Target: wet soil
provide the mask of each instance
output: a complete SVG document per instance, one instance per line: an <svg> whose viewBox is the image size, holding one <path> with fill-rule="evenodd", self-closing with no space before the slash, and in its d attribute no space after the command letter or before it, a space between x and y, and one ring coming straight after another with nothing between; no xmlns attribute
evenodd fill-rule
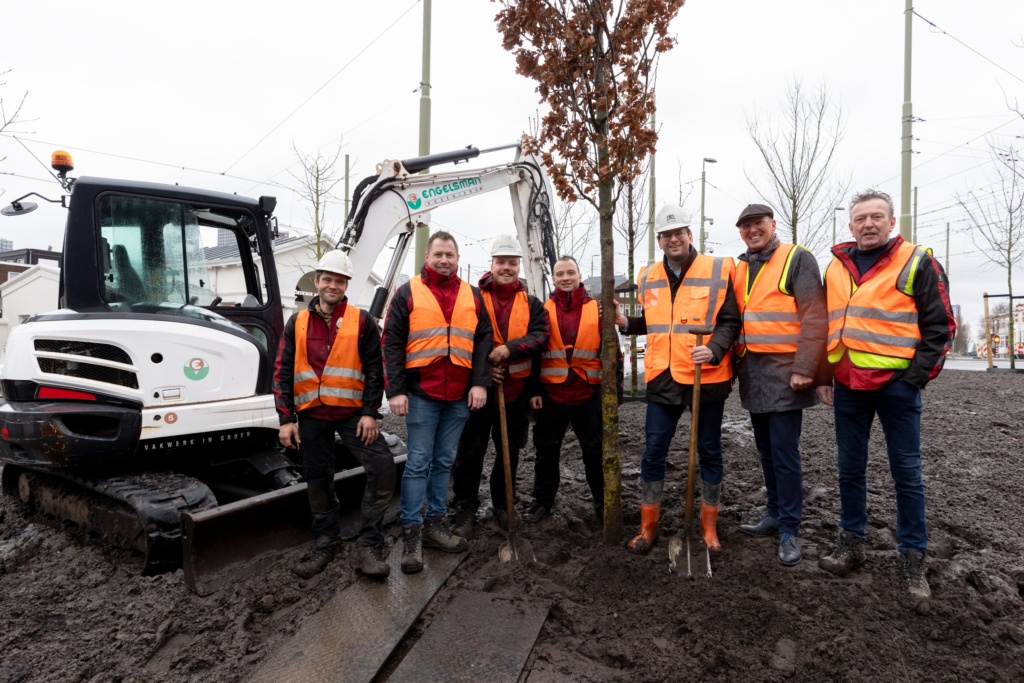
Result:
<svg viewBox="0 0 1024 683"><path fill-rule="evenodd" d="M923 455L930 539L927 575L934 594L929 602L909 596L896 571L894 498L880 427L874 427L869 471L869 549L867 565L845 578L835 578L816 568L837 533L838 504L832 412L822 406L806 411L802 444L805 497L802 564L786 569L776 561L774 540L743 537L736 525L757 519L763 510L762 478L749 424L734 395L727 404L725 423L726 476L718 531L725 551L713 560L714 578L686 580L668 572L667 538L681 527L689 427L683 423L671 449L662 537L649 556L637 557L601 543L575 437L567 435L562 464L562 486L552 516L523 530L540 560L532 565L499 564L497 548L506 539L485 502L470 553L412 630L414 639L459 591L469 589L548 600L553 606L531 654L523 678L534 683L556 681L1024 681L1024 467L1021 462L1024 377L947 370L924 393ZM302 581L288 571L302 550L278 553L269 572L203 598L188 593L180 572L145 578L127 572L122 558L69 532L25 521L15 501L0 500L0 681L243 681L338 590L362 579L350 567L351 546L322 575ZM639 463L643 442L644 404L631 402L621 407L624 519L628 535L639 525ZM531 490L533 453L526 449L518 483L524 492ZM385 427L404 434L401 422L389 418Z"/></svg>

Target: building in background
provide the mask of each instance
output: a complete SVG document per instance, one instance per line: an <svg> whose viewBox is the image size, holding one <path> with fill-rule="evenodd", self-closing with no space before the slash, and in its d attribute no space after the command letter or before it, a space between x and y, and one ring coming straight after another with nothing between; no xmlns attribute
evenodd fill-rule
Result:
<svg viewBox="0 0 1024 683"><path fill-rule="evenodd" d="M8 250L0 252L0 262L31 265L43 263L59 269L62 256L62 252L50 249L46 250L28 248L30 249Z"/></svg>
<svg viewBox="0 0 1024 683"><path fill-rule="evenodd" d="M12 240L0 238L0 253L5 252L12 251L14 248L13 242Z"/></svg>

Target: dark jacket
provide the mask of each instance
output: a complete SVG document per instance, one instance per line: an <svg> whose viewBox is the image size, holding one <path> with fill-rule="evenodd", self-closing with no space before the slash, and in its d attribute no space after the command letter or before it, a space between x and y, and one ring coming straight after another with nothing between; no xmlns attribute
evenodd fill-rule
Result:
<svg viewBox="0 0 1024 683"><path fill-rule="evenodd" d="M384 385L380 338L377 328L366 312L348 305L346 297L334 309L329 327L315 309L320 297L315 297L306 309L310 312L307 330L307 360L321 378L341 318L353 309L359 311L359 336L358 347L365 383L362 408L319 405L302 411L304 416L325 420L337 420L359 415L369 415L376 419L381 417L378 410L382 402ZM275 363L274 385L275 401L281 424L297 421L293 392L296 313L291 316L285 326Z"/></svg>
<svg viewBox="0 0 1024 683"><path fill-rule="evenodd" d="M533 368L539 366L541 353L546 347L550 331L547 314L541 302L535 296L527 295L529 306L529 322L526 334L518 338L507 340L504 344L510 351L509 364L533 356ZM494 282L492 275L488 272L479 280L479 289L490 293L495 311L495 315L502 338L507 337L509 320L515 295L524 290L522 283L518 281L511 285L500 285ZM523 393L530 377L518 378L506 376L502 385L506 402L516 401Z"/></svg>
<svg viewBox="0 0 1024 683"><path fill-rule="evenodd" d="M568 406L582 405L599 393L602 386L590 384L575 371L570 371L565 382L559 383L543 383L539 381L540 364L536 362L531 380L530 394L534 396L539 395L549 400ZM564 292L556 289L550 296L556 307L557 323L563 344L569 347L575 346L584 304L594 300L586 294L585 288L581 287L571 292ZM616 377L617 397L620 404L624 393L624 361L621 346L616 342L617 351L616 360ZM567 348L567 362L572 360L572 348ZM603 315L599 314L599 330Z"/></svg>
<svg viewBox="0 0 1024 683"><path fill-rule="evenodd" d="M490 365L487 358L493 347L492 326L479 291L476 287L472 287L478 321L474 337L474 345L471 369L453 363L449 357L442 358L424 367L407 369L405 363L410 317L413 305L410 285L407 283L398 288L390 304L384 327L383 346L386 390L390 397L411 393L421 397L447 401L461 400L466 397L471 386L491 386ZM424 265L421 275L424 283L434 295L446 319L450 320L461 282L457 274L442 276Z"/></svg>
<svg viewBox="0 0 1024 683"><path fill-rule="evenodd" d="M714 358L711 364L717 365L736 341L740 327L740 315L733 288L733 283L731 279L727 284L725 299L714 321L714 331L710 339L705 341L705 345L713 352ZM693 385L677 383L672 377L670 372L663 372L647 384L647 401L656 403L678 405L689 405L692 401ZM663 260L670 287L672 301L674 301L681 282L699 252L691 245L690 253L682 265L680 275L676 276L666 257ZM731 391L731 381L714 383L701 382L701 403L724 401ZM627 317L627 325L623 333L631 335L643 335L647 333L646 319L642 316Z"/></svg>
<svg viewBox="0 0 1024 683"><path fill-rule="evenodd" d="M796 353L759 353L748 351L734 360L743 408L753 413L781 412L810 407L818 403L814 387L795 392L789 386L791 375L795 373L816 378L815 384L826 383L828 376L819 376L821 361L825 354L828 334L828 317L819 266L812 253L804 249L797 249L792 262L785 288L795 296L800 327L800 334ZM752 254L748 251L737 258L748 263L749 277L747 281L753 284L758 273L779 246L778 238L774 238L762 251ZM778 282L758 282L759 287L778 287Z"/></svg>
<svg viewBox="0 0 1024 683"><path fill-rule="evenodd" d="M928 253L919 264L913 280L914 297L921 337L909 366L903 370L868 370L852 366L847 353L833 368L836 380L852 389L867 390L879 388L892 381L901 380L921 389L941 371L956 330L956 324L950 303L948 279L940 263ZM879 269L890 262L895 251L904 241L900 235L889 241L888 246L869 269L862 274L855 263L856 242L849 242L833 246L832 254L851 275L857 286L873 277Z"/></svg>

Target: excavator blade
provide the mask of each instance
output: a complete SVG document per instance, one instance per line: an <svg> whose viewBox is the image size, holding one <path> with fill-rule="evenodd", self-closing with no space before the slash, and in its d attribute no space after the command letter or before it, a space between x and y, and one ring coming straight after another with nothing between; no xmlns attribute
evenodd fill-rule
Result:
<svg viewBox="0 0 1024 683"><path fill-rule="evenodd" d="M218 506L201 512L182 512L182 544L184 577L189 589L200 595L210 594L240 577L256 574L271 560L266 553L311 542L311 517L305 483ZM361 525L361 504L366 482L363 467L337 472L334 483L338 494L343 538L357 538ZM398 515L400 485L407 455L395 456L397 471L395 492L385 518L385 524L394 521Z"/></svg>

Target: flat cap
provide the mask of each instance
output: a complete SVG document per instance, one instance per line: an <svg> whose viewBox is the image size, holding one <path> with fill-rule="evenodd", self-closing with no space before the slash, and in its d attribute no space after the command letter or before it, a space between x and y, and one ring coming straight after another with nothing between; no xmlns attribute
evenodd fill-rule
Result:
<svg viewBox="0 0 1024 683"><path fill-rule="evenodd" d="M774 213L772 208L764 204L756 203L754 204L750 204L743 209L737 221L736 226L737 228L745 220L752 217L765 216L774 219Z"/></svg>

